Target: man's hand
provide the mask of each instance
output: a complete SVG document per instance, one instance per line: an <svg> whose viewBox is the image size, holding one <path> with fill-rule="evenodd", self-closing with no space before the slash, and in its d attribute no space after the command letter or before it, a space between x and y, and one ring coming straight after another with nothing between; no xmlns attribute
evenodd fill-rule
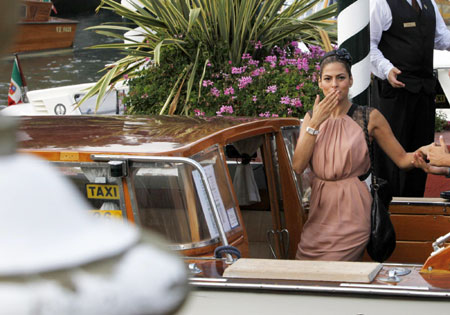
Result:
<svg viewBox="0 0 450 315"><path fill-rule="evenodd" d="M439 139L440 143L440 145L439 146L434 144L435 145L430 146L428 149L427 157L430 162L430 164L438 166L445 166L449 167L450 155L446 144L444 140L442 134Z"/></svg>
<svg viewBox="0 0 450 315"><path fill-rule="evenodd" d="M413 156L413 160L411 161L412 165L416 167L416 168L420 168L425 172L431 174L439 175L443 175L446 176L448 171L448 167L442 167L434 166L428 163L426 163L421 154L417 151L416 151Z"/></svg>
<svg viewBox="0 0 450 315"><path fill-rule="evenodd" d="M405 87L405 84L402 82L397 80L397 76L400 74L401 74L401 70L395 67L393 67L390 71L387 78L392 87L397 88L401 88Z"/></svg>

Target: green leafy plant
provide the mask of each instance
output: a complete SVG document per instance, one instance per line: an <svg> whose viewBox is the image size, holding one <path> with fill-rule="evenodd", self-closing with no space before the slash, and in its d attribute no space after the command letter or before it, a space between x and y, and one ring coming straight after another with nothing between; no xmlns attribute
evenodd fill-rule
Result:
<svg viewBox="0 0 450 315"><path fill-rule="evenodd" d="M288 116L303 117L307 110L311 109L316 95L321 93L317 83L318 75L318 63L324 52L320 47L311 45L309 53L298 49L298 42L292 42L282 47L275 47L270 54L266 56L260 61L255 59L248 53L243 54L239 65L233 65L231 60L221 65L207 64L198 86L194 86L193 92L190 96L189 103L192 104L193 113L198 116L230 115L271 117L278 116ZM171 79L176 73L176 68L184 61L177 58L176 52L166 54L166 58L174 58L161 66L147 68L143 75L129 80L130 92L124 99L129 114L155 114L164 112L166 93L161 87L170 84ZM260 43L255 43L256 51L263 48ZM184 93L180 93L179 97L183 100L188 96ZM171 113L171 107L167 111Z"/></svg>
<svg viewBox="0 0 450 315"><path fill-rule="evenodd" d="M127 55L106 69L106 73L85 96L82 101L98 93L99 95L97 106L109 87L116 82L125 78L129 79L147 75L145 70L141 69L150 62L153 67L159 67L164 62L173 61L176 55L177 66L168 84L160 87L166 90L166 97L160 113L177 113L188 114L192 106L191 97L194 86L199 84L206 73L207 64L222 65L230 60L234 66L242 63L241 56L246 53L252 55L254 59L259 60L268 55L275 46L281 47L294 39L309 43L318 44L320 40L319 30L323 29L329 33L331 38L335 39L335 25L327 19L336 15L336 4L332 5L304 18L300 18L321 0L295 0L288 6L284 7L285 0L189 0L140 0L142 6L135 4L136 11L130 10L112 0L103 0L97 10L103 9L111 10L129 20L139 27L142 33L143 40L128 39L127 43L118 43L99 45L91 48L120 49ZM109 23L89 28L101 34L122 40L127 40L123 33L136 27L125 24ZM263 48L255 51L255 43L261 43Z"/></svg>
<svg viewBox="0 0 450 315"><path fill-rule="evenodd" d="M440 132L447 128L448 126L447 117L445 113L438 111L436 111L435 122L435 132Z"/></svg>

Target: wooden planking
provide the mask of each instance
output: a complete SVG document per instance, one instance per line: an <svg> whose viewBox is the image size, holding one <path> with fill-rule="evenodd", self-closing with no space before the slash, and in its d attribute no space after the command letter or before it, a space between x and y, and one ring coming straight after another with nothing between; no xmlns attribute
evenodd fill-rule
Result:
<svg viewBox="0 0 450 315"><path fill-rule="evenodd" d="M52 6L51 2L29 1L22 1L25 6L25 15L23 18L24 21L46 21L48 20L51 13Z"/></svg>
<svg viewBox="0 0 450 315"><path fill-rule="evenodd" d="M401 241L397 241L396 249L388 261L391 262L414 263L423 264L429 256L433 250L432 247L432 242L423 242Z"/></svg>
<svg viewBox="0 0 450 315"><path fill-rule="evenodd" d="M398 263L402 263L423 264L429 256L432 251L432 242L403 241L397 241L396 248L391 257L386 262ZM363 261L372 261L368 255L366 251L363 257Z"/></svg>
<svg viewBox="0 0 450 315"><path fill-rule="evenodd" d="M17 38L10 50L14 52L33 51L51 49L58 49L72 47L77 25L78 24L74 21L53 18L49 22L35 23L19 23Z"/></svg>
<svg viewBox="0 0 450 315"><path fill-rule="evenodd" d="M313 261L291 260L257 259L247 259L243 258L238 260L226 269L224 273L224 277L234 278L257 279L303 280L322 281L355 282L370 283L381 269L383 265L378 263L356 262L328 261Z"/></svg>
<svg viewBox="0 0 450 315"><path fill-rule="evenodd" d="M450 231L450 216L446 215L404 215L392 214L391 217L396 232L397 240L408 241L434 241L439 237L446 234Z"/></svg>
<svg viewBox="0 0 450 315"><path fill-rule="evenodd" d="M392 204L389 206L389 210L391 214L440 214L442 215L446 214L450 214L450 211L446 209L448 208L446 206L440 205L422 205L414 204L410 205L404 204Z"/></svg>

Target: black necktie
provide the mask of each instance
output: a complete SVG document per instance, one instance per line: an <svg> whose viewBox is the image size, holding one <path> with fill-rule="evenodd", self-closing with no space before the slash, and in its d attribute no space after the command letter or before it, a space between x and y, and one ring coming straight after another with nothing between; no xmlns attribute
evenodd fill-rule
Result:
<svg viewBox="0 0 450 315"><path fill-rule="evenodd" d="M412 5L413 9L415 9L417 13L418 11L418 14L421 10L421 9L417 1L418 0L412 0Z"/></svg>

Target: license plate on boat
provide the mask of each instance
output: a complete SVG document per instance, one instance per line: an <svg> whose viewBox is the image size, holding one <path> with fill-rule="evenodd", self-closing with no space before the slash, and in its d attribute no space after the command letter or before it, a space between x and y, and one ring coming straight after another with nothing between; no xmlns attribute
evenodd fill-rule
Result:
<svg viewBox="0 0 450 315"><path fill-rule="evenodd" d="M90 213L94 216L103 218L107 219L112 218L116 219L123 220L123 215L122 210L90 210L89 213Z"/></svg>
<svg viewBox="0 0 450 315"><path fill-rule="evenodd" d="M119 186L117 185L95 184L87 184L86 186L86 190L87 198L90 199L99 199L114 200L118 200L120 199L119 190Z"/></svg>

